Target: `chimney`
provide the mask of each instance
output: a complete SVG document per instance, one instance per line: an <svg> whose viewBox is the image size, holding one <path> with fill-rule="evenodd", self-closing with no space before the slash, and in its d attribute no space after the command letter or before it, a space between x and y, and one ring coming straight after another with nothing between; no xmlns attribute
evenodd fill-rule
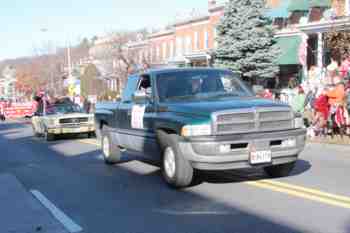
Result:
<svg viewBox="0 0 350 233"><path fill-rule="evenodd" d="M215 7L216 5L216 0L208 0L208 8L211 9Z"/></svg>

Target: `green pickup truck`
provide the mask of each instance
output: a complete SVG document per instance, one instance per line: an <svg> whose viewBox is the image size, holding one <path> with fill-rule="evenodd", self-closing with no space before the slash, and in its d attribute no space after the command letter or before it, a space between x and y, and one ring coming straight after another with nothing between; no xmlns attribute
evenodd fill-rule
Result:
<svg viewBox="0 0 350 233"><path fill-rule="evenodd" d="M180 188L189 186L194 178L194 170L218 171L246 168L263 168L270 177L279 177L289 175L305 145L306 133L302 117L294 113L288 105L255 97L250 88L241 81L238 74L227 70L208 68L184 69L173 69L151 70L145 73L129 77L121 101L113 104L97 105L95 116L95 127L100 135L103 154L106 164L114 164L121 161L122 151L137 152L150 159L160 162L164 179L171 187Z"/></svg>

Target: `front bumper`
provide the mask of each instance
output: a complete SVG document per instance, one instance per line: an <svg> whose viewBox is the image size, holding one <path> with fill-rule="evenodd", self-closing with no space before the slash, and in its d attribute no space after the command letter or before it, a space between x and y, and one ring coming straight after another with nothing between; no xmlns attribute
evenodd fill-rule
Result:
<svg viewBox="0 0 350 233"><path fill-rule="evenodd" d="M90 133L95 131L95 127L94 124L85 124L87 125L82 125L76 126L78 125L66 126L60 126L48 128L48 133L57 135L62 134L69 134L86 133Z"/></svg>
<svg viewBox="0 0 350 233"><path fill-rule="evenodd" d="M225 170L267 166L281 164L296 161L299 155L305 147L306 135L306 129L295 129L286 131L262 133L238 134L233 135L217 136L204 137L184 138L179 142L179 147L181 152L187 160L189 160L194 168L202 170ZM270 150L272 154L272 162L267 164L251 165L249 161L250 149L252 146L257 150ZM292 140L296 142L294 146L285 146L281 144L285 140ZM221 151L221 147L230 145L230 151Z"/></svg>

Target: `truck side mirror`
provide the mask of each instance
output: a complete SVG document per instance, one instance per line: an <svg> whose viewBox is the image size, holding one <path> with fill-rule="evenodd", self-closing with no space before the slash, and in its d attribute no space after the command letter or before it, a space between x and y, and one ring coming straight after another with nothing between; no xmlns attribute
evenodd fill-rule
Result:
<svg viewBox="0 0 350 233"><path fill-rule="evenodd" d="M137 90L133 95L133 101L137 103L144 102L148 100L149 98L149 94L145 93L147 92L142 90Z"/></svg>

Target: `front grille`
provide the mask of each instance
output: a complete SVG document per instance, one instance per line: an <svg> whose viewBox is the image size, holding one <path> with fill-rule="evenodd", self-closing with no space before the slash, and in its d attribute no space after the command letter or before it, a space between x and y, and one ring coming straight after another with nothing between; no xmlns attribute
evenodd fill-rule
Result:
<svg viewBox="0 0 350 233"><path fill-rule="evenodd" d="M255 128L255 124L253 123L240 123L236 124L232 123L233 124L218 124L217 129L218 132L223 133L237 133L247 131L253 131Z"/></svg>
<svg viewBox="0 0 350 233"><path fill-rule="evenodd" d="M72 118L60 119L59 123L62 124L73 124L84 123L88 122L88 118L83 117L81 118Z"/></svg>
<svg viewBox="0 0 350 233"><path fill-rule="evenodd" d="M217 121L222 123L225 122L229 122L246 121L253 121L255 117L254 114L255 113L231 113L233 114L228 114L218 115L217 117Z"/></svg>
<svg viewBox="0 0 350 233"><path fill-rule="evenodd" d="M266 112L260 112L259 115L259 119L262 121L273 121L281 119L289 119L291 116L291 112L289 111L268 111Z"/></svg>
<svg viewBox="0 0 350 233"><path fill-rule="evenodd" d="M293 128L293 115L292 111L288 108L279 108L267 108L249 109L234 111L227 111L215 113L213 115L213 124L214 134L218 135L227 134L239 133L262 132L284 130Z"/></svg>
<svg viewBox="0 0 350 233"><path fill-rule="evenodd" d="M286 120L282 121L277 121L261 122L260 125L259 130L262 131L269 131L284 130L291 129L293 126L293 122L290 120Z"/></svg>

